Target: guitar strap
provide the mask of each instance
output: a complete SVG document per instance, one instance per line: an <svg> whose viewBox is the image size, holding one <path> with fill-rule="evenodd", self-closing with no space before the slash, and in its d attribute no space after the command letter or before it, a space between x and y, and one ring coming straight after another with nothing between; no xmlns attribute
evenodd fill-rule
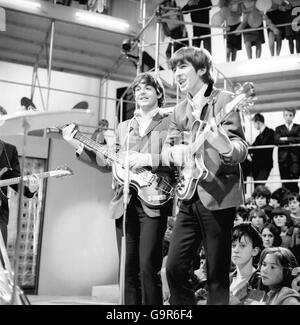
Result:
<svg viewBox="0 0 300 325"><path fill-rule="evenodd" d="M214 117L216 116L215 111L215 104L218 98L220 93L221 93L221 90L219 89L213 89L213 90L210 95L208 99L208 106L211 106L213 115Z"/></svg>

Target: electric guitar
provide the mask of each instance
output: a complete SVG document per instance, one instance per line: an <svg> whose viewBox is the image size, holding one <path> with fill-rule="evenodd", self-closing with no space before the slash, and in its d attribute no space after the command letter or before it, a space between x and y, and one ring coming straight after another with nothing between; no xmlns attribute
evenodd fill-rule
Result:
<svg viewBox="0 0 300 325"><path fill-rule="evenodd" d="M178 182L176 188L176 192L179 199L184 200L190 200L193 196L196 190L198 183L207 178L209 174L212 175L213 171L206 168L204 161L204 150L203 145L206 139L206 133L211 129L206 125L211 125L207 121L195 120L192 126L192 130L185 135L185 143L187 143L188 149L188 153L185 158L185 162L183 167L179 168ZM246 111L249 106L253 105L255 95L253 83L247 82L242 85L235 93L235 97L219 112L215 118L216 124L219 125L232 111Z"/></svg>
<svg viewBox="0 0 300 325"><path fill-rule="evenodd" d="M33 175L39 178L40 179L51 177L56 177L56 178L68 176L73 175L73 171L68 167L58 167L57 169L45 172L28 175L23 176L23 182L29 181L28 180L29 176L33 176ZM17 177L5 179L1 180L1 176L8 171L8 170L7 166L1 169L0 174L0 197L8 199L1 189L3 187L4 187L20 183L21 179L21 177Z"/></svg>
<svg viewBox="0 0 300 325"><path fill-rule="evenodd" d="M174 186L170 184L168 179L160 175L156 174L145 168L140 168L135 171L129 169L129 185L137 191L138 198L144 202L148 206L154 208L158 208L166 203L173 198L175 191ZM121 184L124 184L125 172L125 160L122 156L122 151L116 152L105 145L102 145L86 136L85 136L77 130L74 136L74 138L101 157L102 155L112 162L112 170L114 178ZM62 128L58 127L61 132Z"/></svg>

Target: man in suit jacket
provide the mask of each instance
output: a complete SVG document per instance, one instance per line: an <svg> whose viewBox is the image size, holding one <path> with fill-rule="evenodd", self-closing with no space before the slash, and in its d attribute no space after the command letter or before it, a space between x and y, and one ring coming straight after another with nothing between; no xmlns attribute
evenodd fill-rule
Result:
<svg viewBox="0 0 300 325"><path fill-rule="evenodd" d="M130 190L129 200L127 208L126 229L126 252L125 275L125 304L132 304L136 305L143 304L159 305L163 304L161 279L159 274L162 264L162 247L168 216L172 214L172 200L159 208L151 208L139 200L135 191ZM162 113L160 109L164 101L164 91L162 85L150 74L145 73L138 76L133 84L133 88L138 109L134 118L119 124L117 134L117 146L125 152L128 140L130 150L129 165L132 170L144 167L159 175L163 176L172 184L172 172L170 168L162 166L161 157L161 150L166 136L170 118ZM110 214L116 221L116 226L118 246L120 252L121 237L123 233L123 187L115 178L113 182L114 196L110 205ZM104 172L112 170L110 164L102 157L86 149L79 148L77 151L79 159ZM78 148L78 143L72 139L76 131L72 131L74 126L70 125L62 131L64 138Z"/></svg>
<svg viewBox="0 0 300 325"><path fill-rule="evenodd" d="M229 304L229 275L231 256L231 231L236 212L236 207L244 203L240 164L247 156L247 145L244 135L240 114L236 112L232 112L217 126L216 118L228 102L232 101L232 94L226 91L213 89L212 58L208 51L202 48L189 47L178 50L171 59L171 66L175 75L175 80L182 92L186 94L186 98L175 107L168 132L168 136L163 147L163 161L167 164L179 166L183 166L190 148L185 144L175 144L184 132L189 132L196 118L209 122L205 141L200 151L209 172L208 177L203 181L199 181L194 195L191 200L183 200L180 205L170 244L166 269L170 292L170 304L196 304L195 296L189 280L189 272L191 263L202 240L203 243L207 264L208 304Z"/></svg>
<svg viewBox="0 0 300 325"><path fill-rule="evenodd" d="M267 180L269 176L270 172L273 167L273 148L267 148L261 149L249 149L249 153L252 161L252 173L254 180ZM265 126L265 120L263 114L257 113L253 118L254 126L260 133L256 138L252 145L256 147L260 146L269 145L274 145L274 130L271 129ZM256 183L255 186L256 187L259 185L265 185L265 183Z"/></svg>
<svg viewBox="0 0 300 325"><path fill-rule="evenodd" d="M283 145L296 144L300 143L300 125L293 122L296 113L296 109L285 109L283 113L285 124L276 127L275 132L275 144L279 145ZM300 152L299 147L289 147L287 146L278 148L278 160L280 175L281 179L298 179L300 174L299 167L299 154ZM298 183L294 183L283 183L282 186L287 188L292 192L299 193Z"/></svg>
<svg viewBox="0 0 300 325"><path fill-rule="evenodd" d="M17 148L13 145L6 142L0 140L0 169L1 179L7 179L21 176L20 175L20 166L18 156ZM7 244L7 227L9 219L9 207L7 195L7 187L2 187L1 189L4 195L0 195L0 227L5 244ZM29 180L28 186L24 186L24 195L29 198L32 198L38 187L38 180L35 176L31 176ZM16 191L18 191L18 185L10 185Z"/></svg>

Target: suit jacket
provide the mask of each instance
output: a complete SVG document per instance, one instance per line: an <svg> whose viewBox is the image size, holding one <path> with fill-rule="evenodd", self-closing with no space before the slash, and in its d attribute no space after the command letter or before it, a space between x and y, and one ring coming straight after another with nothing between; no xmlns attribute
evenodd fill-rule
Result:
<svg viewBox="0 0 300 325"><path fill-rule="evenodd" d="M277 127L276 126L275 133L275 144L279 145L294 144L300 143L300 125L298 124L294 124L290 132L284 124ZM278 163L282 163L288 158L288 154L290 156L293 162L298 162L299 160L299 155L300 151L299 147L284 147L278 149ZM287 140L281 140L279 139L283 137L287 137Z"/></svg>
<svg viewBox="0 0 300 325"><path fill-rule="evenodd" d="M0 140L0 170L6 167L10 169L1 176L1 179L5 179L12 178L20 176L20 166L18 158L18 153L16 147L13 145ZM2 222L8 224L9 216L9 210L8 199L1 197L0 214L0 218ZM24 186L24 195L29 198L30 198L35 194L29 191L28 187ZM7 193L7 187L2 187L1 189L6 197ZM18 184L12 185L10 186L16 191L18 191Z"/></svg>
<svg viewBox="0 0 300 325"><path fill-rule="evenodd" d="M172 170L168 166L164 167L162 164L161 154L162 146L167 135L167 131L170 121L170 117L159 112L153 118L150 124L146 130L144 136L140 137L138 131L138 124L134 119L129 138L129 145L130 150L142 153L150 153L152 156L153 167L152 165L152 172L156 173L168 179L170 183L174 182L173 178L174 178ZM123 214L123 186L113 179L113 186L114 194L109 207L111 217L115 219L120 218ZM107 172L111 171L111 166L93 152L85 149L79 157L79 159L93 167L98 169L103 172ZM116 134L116 144L118 148L125 150L127 141L129 124L131 120L127 120L119 124ZM154 209L147 207L142 201L141 203L143 208L149 217L160 217L160 209ZM170 215L172 210L172 202L168 202L168 206ZM133 192L130 191L129 201Z"/></svg>
<svg viewBox="0 0 300 325"><path fill-rule="evenodd" d="M231 112L222 123L223 127L230 139L233 145L233 151L231 157L227 157L221 156L206 140L203 145L204 151L204 162L210 173L206 180L199 182L197 188L199 197L205 207L211 210L218 210L238 206L244 202L244 197L241 172L239 163L245 160L247 153L247 145L245 138L240 114L237 112ZM165 164L171 164L172 162L170 155L173 146L182 132L191 130L195 118L192 113L192 108L186 98L175 107L168 132L168 136L164 144L162 154ZM214 100L203 108L201 116L202 120L207 121L216 116L228 102L232 101L232 94L226 91L220 91ZM209 97L213 87L208 87L204 97Z"/></svg>
<svg viewBox="0 0 300 325"><path fill-rule="evenodd" d="M273 167L273 148L266 148L264 149L249 149L249 153L251 154L253 163L253 168L259 168L263 167L264 169ZM274 143L274 130L271 129L267 127L266 126L262 133L259 134L256 138L253 144L253 146L273 145Z"/></svg>

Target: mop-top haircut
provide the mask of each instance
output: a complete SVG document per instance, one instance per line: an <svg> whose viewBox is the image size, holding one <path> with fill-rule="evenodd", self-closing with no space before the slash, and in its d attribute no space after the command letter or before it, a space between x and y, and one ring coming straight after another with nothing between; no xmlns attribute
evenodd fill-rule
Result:
<svg viewBox="0 0 300 325"><path fill-rule="evenodd" d="M140 83L152 86L155 89L158 96L158 107L162 107L165 101L165 91L163 86L162 83L159 78L153 76L152 74L148 73L142 73L138 75L133 82L132 87L134 93L136 88Z"/></svg>
<svg viewBox="0 0 300 325"><path fill-rule="evenodd" d="M206 69L205 75L201 76L204 83L209 84L213 84L215 81L212 74L213 72L213 68L212 57L210 53L205 49L191 46L189 47L183 47L176 51L171 58L169 63L171 70L175 70L177 66L188 62L193 66L196 72L201 69Z"/></svg>

